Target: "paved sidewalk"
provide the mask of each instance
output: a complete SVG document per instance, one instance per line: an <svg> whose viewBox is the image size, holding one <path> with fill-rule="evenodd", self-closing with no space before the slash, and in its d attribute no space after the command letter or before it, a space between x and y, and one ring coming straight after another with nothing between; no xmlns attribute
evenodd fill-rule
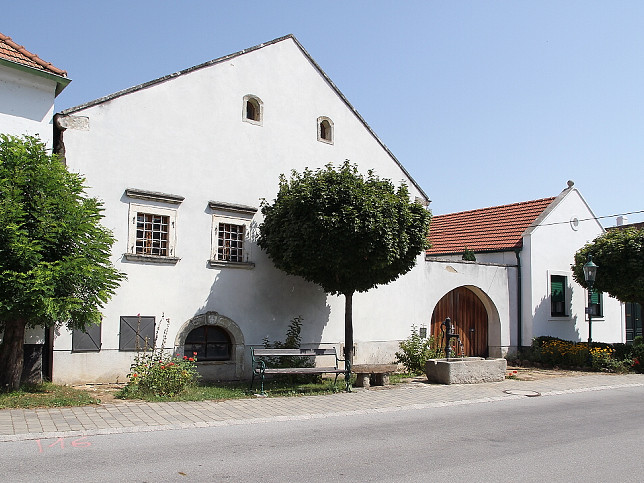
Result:
<svg viewBox="0 0 644 483"><path fill-rule="evenodd" d="M0 442L116 433L166 430L241 424L258 424L270 421L314 419L344 415L389 412L410 409L434 408L447 405L480 403L533 396L552 396L565 393L613 389L623 387L644 386L644 374L617 375L605 374L587 375L556 377L533 381L506 380L502 382L467 385L436 385L424 383L403 384L384 388L354 389L352 393L341 393L329 395L279 398L261 398L219 401L150 403L125 401L95 406L25 410L0 410Z"/></svg>

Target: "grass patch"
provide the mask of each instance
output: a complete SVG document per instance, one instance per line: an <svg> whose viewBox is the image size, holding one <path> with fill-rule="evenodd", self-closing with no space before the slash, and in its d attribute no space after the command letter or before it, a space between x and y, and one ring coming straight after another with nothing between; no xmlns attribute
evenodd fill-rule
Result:
<svg viewBox="0 0 644 483"><path fill-rule="evenodd" d="M147 401L193 401L239 399L255 397L261 390L261 382L256 381L252 390L250 390L248 381L235 382L204 383L187 389L183 392L173 397L164 397L147 394L134 393L124 389L118 392L116 397L122 399L141 399ZM335 384L333 380L323 379L322 382L316 383L296 384L279 381L265 381L264 388L266 397L278 397L331 394L344 391L345 385L344 380L339 380Z"/></svg>
<svg viewBox="0 0 644 483"><path fill-rule="evenodd" d="M19 390L8 393L0 393L0 409L18 408L19 409L83 406L94 404L99 404L100 400L93 397L85 391L46 382L41 384L24 384Z"/></svg>
<svg viewBox="0 0 644 483"><path fill-rule="evenodd" d="M404 383L413 378L417 377L419 376L411 373L391 373L389 377L389 383L393 385L398 384Z"/></svg>

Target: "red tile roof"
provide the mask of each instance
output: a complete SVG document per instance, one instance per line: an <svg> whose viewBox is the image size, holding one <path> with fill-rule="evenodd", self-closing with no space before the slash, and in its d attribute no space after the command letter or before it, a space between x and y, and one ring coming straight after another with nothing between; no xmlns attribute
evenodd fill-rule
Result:
<svg viewBox="0 0 644 483"><path fill-rule="evenodd" d="M553 201L554 197L500 206L443 215L433 216L428 237L432 247L426 251L427 255L450 254L462 253L466 247L475 252L513 250L522 246L522 234Z"/></svg>
<svg viewBox="0 0 644 483"><path fill-rule="evenodd" d="M63 77L67 77L67 72L54 66L50 63L40 59L37 55L30 52L22 46L14 42L11 38L0 33L0 59L3 59L28 66L29 67L47 72Z"/></svg>

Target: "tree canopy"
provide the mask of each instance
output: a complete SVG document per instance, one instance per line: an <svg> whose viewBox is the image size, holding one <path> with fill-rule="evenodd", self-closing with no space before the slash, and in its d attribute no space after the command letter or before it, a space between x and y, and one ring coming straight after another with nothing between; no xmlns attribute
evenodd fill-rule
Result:
<svg viewBox="0 0 644 483"><path fill-rule="evenodd" d="M81 328L101 320L100 308L114 292L123 276L112 265L109 259L113 238L110 232L101 225L102 205L98 200L85 195L82 177L68 171L57 157L48 153L44 144L37 138L0 135L0 330L5 330L0 351L0 389L15 389L19 383L22 367L22 347L25 327L48 326L64 324L71 328Z"/></svg>
<svg viewBox="0 0 644 483"><path fill-rule="evenodd" d="M582 287L587 287L583 272L583 266L588 260L588 256L592 254L592 261L598 265L596 280L593 286L594 290L607 293L611 296L623 302L634 302L644 305L644 229L626 228L628 229L611 229L577 251L572 265L573 277Z"/></svg>
<svg viewBox="0 0 644 483"><path fill-rule="evenodd" d="M273 203L262 202L263 222L260 227L259 246L264 249L277 268L320 285L327 293L346 296L345 328L352 331L351 298L354 292L364 292L379 285L388 284L413 268L417 257L427 245L427 237L431 215L421 204L411 201L406 184L395 188L390 180L378 178L371 170L365 175L360 174L356 166L347 161L337 169L330 165L314 171L307 169L300 173L293 171L289 180L281 174L278 194ZM352 335L345 331L345 347L353 347Z"/></svg>

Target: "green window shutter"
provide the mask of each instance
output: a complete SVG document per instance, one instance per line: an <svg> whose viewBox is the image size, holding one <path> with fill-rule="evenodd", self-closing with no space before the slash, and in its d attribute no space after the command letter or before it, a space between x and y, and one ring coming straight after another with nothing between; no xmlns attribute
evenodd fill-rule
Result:
<svg viewBox="0 0 644 483"><path fill-rule="evenodd" d="M603 316L603 305L602 294L601 292L593 291L590 298L591 300L591 312L593 316Z"/></svg>
<svg viewBox="0 0 644 483"><path fill-rule="evenodd" d="M551 275L551 290L550 294L551 298L551 316L565 316L565 298L566 277L558 275Z"/></svg>

